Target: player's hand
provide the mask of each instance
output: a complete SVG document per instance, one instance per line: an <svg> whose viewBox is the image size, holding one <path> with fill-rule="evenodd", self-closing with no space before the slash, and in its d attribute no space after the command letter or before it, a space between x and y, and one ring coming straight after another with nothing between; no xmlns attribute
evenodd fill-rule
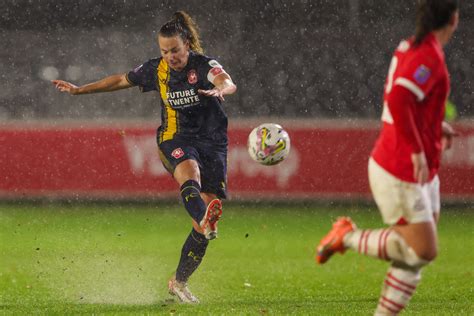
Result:
<svg viewBox="0 0 474 316"><path fill-rule="evenodd" d="M51 82L53 83L58 90L62 92L66 92L72 95L78 94L78 92L79 88L75 85L71 83L61 80L52 80Z"/></svg>
<svg viewBox="0 0 474 316"><path fill-rule="evenodd" d="M459 136L459 133L454 130L450 124L444 121L442 123L442 137L441 142L442 150L444 151L449 149L452 147L453 139L454 137Z"/></svg>
<svg viewBox="0 0 474 316"><path fill-rule="evenodd" d="M411 159L413 164L414 170L414 177L417 182L421 184L423 184L427 182L429 177L429 171L426 158L426 157L423 151L419 153L414 153L411 155Z"/></svg>
<svg viewBox="0 0 474 316"><path fill-rule="evenodd" d="M198 92L199 94L210 97L217 97L219 100L224 101L225 101L223 94L221 90L217 88L216 88L209 90L205 90L199 89Z"/></svg>

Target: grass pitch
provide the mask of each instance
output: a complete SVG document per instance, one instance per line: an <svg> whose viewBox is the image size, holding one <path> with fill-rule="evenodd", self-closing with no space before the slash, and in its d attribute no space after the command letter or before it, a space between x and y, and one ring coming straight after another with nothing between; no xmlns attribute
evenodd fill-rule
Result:
<svg viewBox="0 0 474 316"><path fill-rule="evenodd" d="M349 252L343 256L337 255L324 266L317 266L314 261L314 247L330 227L332 221L339 215L350 215L360 227L381 227L381 220L377 210L361 207L325 207L301 204L272 206L261 204L240 206L230 203L224 206L224 215L220 223L220 238L211 242L202 265L190 280L189 287L203 302L195 307L171 302L166 285L178 262L181 247L191 228L189 217L180 205L158 203L154 206L134 205L70 205L0 204L0 314L45 314L50 315L83 314L244 315L371 315L377 303L381 285L389 264ZM421 283L405 314L430 315L474 315L474 212L469 209L450 209L442 214L440 226L440 254L436 261L425 269Z"/></svg>

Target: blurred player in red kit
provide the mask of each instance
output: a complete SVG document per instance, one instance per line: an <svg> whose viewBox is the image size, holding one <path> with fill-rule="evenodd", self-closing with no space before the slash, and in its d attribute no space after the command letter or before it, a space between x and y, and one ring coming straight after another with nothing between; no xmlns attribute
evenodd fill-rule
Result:
<svg viewBox="0 0 474 316"><path fill-rule="evenodd" d="M417 7L416 30L415 36L401 42L395 51L389 69L385 85L382 120L384 125L370 157L368 168L369 180L373 196L384 221L391 227L382 229L358 229L351 219L346 217L340 218L333 224L333 228L320 242L317 248L316 261L322 265L336 252L344 253L348 248L359 253L391 262L375 314L380 315L396 315L407 305L421 278L421 269L437 257L437 225L440 209L440 194L438 173L442 150L450 148L455 131L444 121L445 105L450 89L450 81L442 47L448 43L457 27L459 19L458 0L420 0Z"/></svg>

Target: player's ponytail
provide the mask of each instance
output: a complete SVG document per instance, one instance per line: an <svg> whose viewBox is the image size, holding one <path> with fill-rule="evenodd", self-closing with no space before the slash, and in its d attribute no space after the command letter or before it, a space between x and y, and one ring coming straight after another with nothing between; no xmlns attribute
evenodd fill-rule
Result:
<svg viewBox="0 0 474 316"><path fill-rule="evenodd" d="M448 24L452 14L459 8L458 0L419 0L418 2L416 18L415 45L419 45L430 32L441 28Z"/></svg>
<svg viewBox="0 0 474 316"><path fill-rule="evenodd" d="M178 35L182 38L182 40L189 43L190 49L198 53L203 54L203 49L201 45L199 33L197 25L190 15L183 11L179 11L174 13L172 19L164 24L159 31L159 35L166 37L172 37Z"/></svg>
<svg viewBox="0 0 474 316"><path fill-rule="evenodd" d="M187 32L187 38L189 42L191 50L202 54L204 51L201 45L199 31L199 29L195 21L191 17L190 15L183 11L179 11L174 14L174 17L178 23L180 23Z"/></svg>

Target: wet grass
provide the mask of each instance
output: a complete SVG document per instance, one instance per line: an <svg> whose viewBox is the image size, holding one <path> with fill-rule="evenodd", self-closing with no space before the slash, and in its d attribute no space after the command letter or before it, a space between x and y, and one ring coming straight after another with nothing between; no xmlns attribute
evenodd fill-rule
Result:
<svg viewBox="0 0 474 316"><path fill-rule="evenodd" d="M178 204L157 202L153 205L118 204L0 204L0 314L39 314L55 315L74 314L99 314L122 315L139 314L210 315L368 315L373 313L386 269L388 264L351 253L334 257L327 265L318 266L313 262L314 246L329 228L332 220L343 214L349 215L362 227L381 227L381 220L376 210L361 206L328 206L305 204L229 204L225 206L225 214L220 224L220 238L211 242L204 262L189 282L190 288L203 301L200 305L190 306L174 303L167 294L166 283L176 266L182 244L191 228L187 213ZM473 210L453 208L443 213L440 225L440 254L437 260L425 269L422 282L406 313L426 315L474 315L473 267L474 263L474 214Z"/></svg>

